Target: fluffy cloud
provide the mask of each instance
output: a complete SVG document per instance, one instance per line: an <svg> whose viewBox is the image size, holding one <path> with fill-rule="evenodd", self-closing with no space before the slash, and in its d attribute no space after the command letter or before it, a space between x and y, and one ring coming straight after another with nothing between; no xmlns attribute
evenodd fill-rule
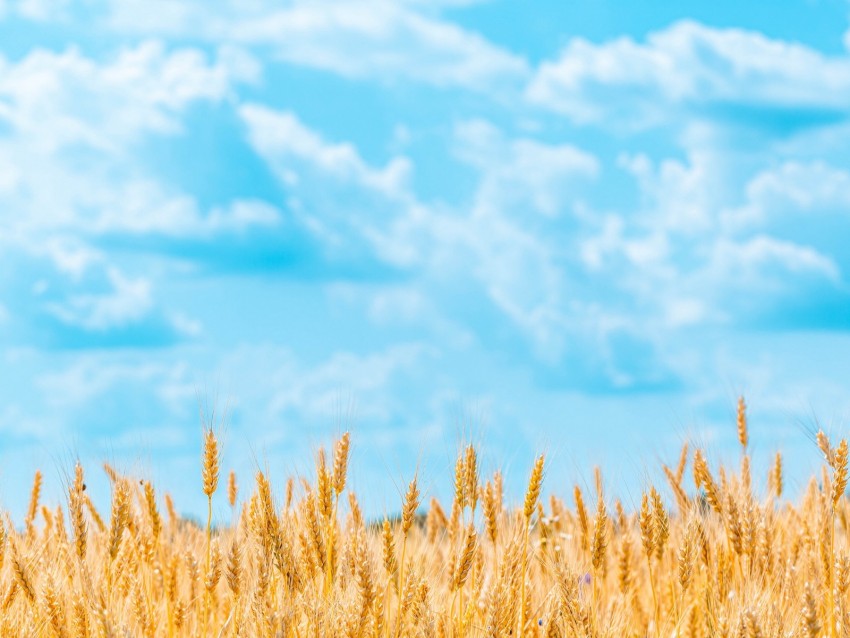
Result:
<svg viewBox="0 0 850 638"><path fill-rule="evenodd" d="M451 245L461 245L463 250L449 249L445 253L456 252L451 262L459 270L470 270L498 309L533 343L537 355L550 362L561 360L567 342L575 333L575 322L565 292L570 287L573 271L568 259L564 259L562 239L568 241L569 228L574 228L574 206L585 186L595 178L599 170L598 160L589 153L569 144L549 144L526 137L510 138L485 120L460 122L455 128L454 152L463 161L479 170L478 183L472 199L470 214L445 220L437 229L436 236L443 240L454 235ZM462 254L469 254L470 265L457 264Z"/></svg>
<svg viewBox="0 0 850 638"><path fill-rule="evenodd" d="M689 326L757 327L761 329L834 327L848 323L834 312L849 299L844 277L849 264L831 235L822 232L826 224L835 229L835 236L846 234L848 225L843 185L848 181L845 173L822 162L806 163L791 161L747 175L743 171L749 166L733 153L698 148L689 151L686 160L670 158L654 161L645 155L620 156L619 165L635 178L640 193L636 207L600 216L591 212L585 216L580 251L581 260L589 275L611 281L620 294L624 295L642 334L655 335L659 329L684 330Z"/></svg>
<svg viewBox="0 0 850 638"><path fill-rule="evenodd" d="M662 126L685 109L692 114L718 118L748 119L750 125L758 125L758 119L770 120L773 114L787 113L787 128L845 118L850 97L850 59L846 56L828 56L800 44L771 39L758 32L735 29L716 29L689 21L681 21L665 29L649 34L644 43L625 37L597 44L578 38L569 43L557 60L541 65L526 92L530 101L563 114L580 123L614 123L628 127Z"/></svg>
<svg viewBox="0 0 850 638"><path fill-rule="evenodd" d="M483 37L437 17L416 10L416 4L377 0L332 2L246 3L224 2L214 14L205 2L132 1L108 3L105 11L109 27L116 30L169 35L173 37L208 38L217 42L229 42L263 48L287 63L324 70L350 78L366 78L388 83L415 81L442 87L459 87L481 91L517 90L529 71L527 63L520 57L489 42Z"/></svg>
<svg viewBox="0 0 850 638"><path fill-rule="evenodd" d="M37 49L15 63L0 57L0 202L11 227L23 233L26 228L83 230L99 233L123 226L132 231L162 228L171 223L178 230L198 232L198 214L190 197L167 193L153 176L144 171L139 148L150 135L174 135L180 132L184 111L197 102L224 100L238 83L255 80L257 70L251 59L232 49L221 49L213 62L196 49L168 50L162 43L148 42L120 51L105 63L85 56L75 47L60 53ZM258 221L244 208L235 213L234 224ZM217 228L226 223L219 212L208 224Z"/></svg>
<svg viewBox="0 0 850 638"><path fill-rule="evenodd" d="M455 152L463 160L481 171L482 177L477 196L480 201L486 200L488 204L509 208L529 205L535 210L550 218L569 212L582 184L597 176L600 169L599 161L591 154L571 144L547 144L531 138L506 139L496 127L483 120L472 120L458 123L455 128Z"/></svg>
<svg viewBox="0 0 850 638"><path fill-rule="evenodd" d="M47 303L47 310L64 323L90 330L104 330L116 325L122 325L144 317L152 308L151 287L150 281L143 278L133 279L128 278L115 268L108 268L106 273L110 290L102 295L88 292L73 295L62 303Z"/></svg>
<svg viewBox="0 0 850 638"><path fill-rule="evenodd" d="M350 77L374 77L386 81L414 79L439 86L460 86L481 90L510 86L523 78L528 69L522 59L455 25L412 12L393 2L355 3L304 4L236 24L231 35L238 42L270 45L283 60L328 70Z"/></svg>
<svg viewBox="0 0 850 638"><path fill-rule="evenodd" d="M820 269L838 289L846 289L850 263L843 241L850 231L850 173L822 160L810 161L789 160L761 170L751 176L743 190L743 203L725 208L720 216L723 227L730 237L746 236L752 233L760 233L780 241L804 246L820 255L824 263L829 262L830 268Z"/></svg>
<svg viewBox="0 0 850 638"><path fill-rule="evenodd" d="M786 218L790 215L797 216L800 223L814 216L836 215L850 220L850 172L830 165L823 161L806 162L788 161L777 167L763 170L751 178L746 186L746 204L725 212L724 218L731 228L774 226L778 218Z"/></svg>
<svg viewBox="0 0 850 638"><path fill-rule="evenodd" d="M395 392L403 392L397 386L399 376L415 376L416 366L422 366L425 359L432 358L436 352L420 344L398 344L382 352L374 352L363 356L347 352L339 352L314 367L307 369L289 357L281 361L272 376L278 389L270 399L268 406L271 413L279 419L291 418L297 413L299 421L316 422L324 418L336 416L334 411L339 409L340 396L358 397L358 415L373 420L390 421L395 410L389 407L399 399L390 397L388 389L395 385Z"/></svg>
<svg viewBox="0 0 850 638"><path fill-rule="evenodd" d="M4 18L4 14L12 14L28 20L43 22L60 18L67 18L70 0L0 0L0 19Z"/></svg>
<svg viewBox="0 0 850 638"><path fill-rule="evenodd" d="M248 129L248 137L255 150L268 161L282 180L290 186L297 186L299 178L290 168L292 161L307 164L337 181L353 183L363 188L375 191L390 197L403 196L411 167L409 161L404 158L394 158L384 169L374 169L366 164L354 146L349 143L333 143L325 141L320 135L305 125L292 112L280 112L257 105L248 104L240 108L240 114Z"/></svg>
<svg viewBox="0 0 850 638"><path fill-rule="evenodd" d="M149 275L138 275L118 266L102 252L71 241L60 241L54 238L41 250L32 250L26 246L4 244L2 264L9 274L0 285L0 297L13 300L13 311L9 312L0 341L0 345L17 345L50 349L117 347L159 347L170 345L195 335L200 328L187 318L164 308L156 292L156 279Z"/></svg>
<svg viewBox="0 0 850 638"><path fill-rule="evenodd" d="M61 54L38 49L15 63L0 58L0 120L7 133L0 135L0 201L8 229L25 241L26 233L44 229L103 232L115 227L189 225L189 218L197 216L187 198L165 194L159 184L141 171L135 152L146 134L173 134L181 129L180 114L197 100L222 100L237 82L254 80L256 70L248 59L232 50L223 50L212 64L197 50L183 49L170 52L160 43L150 42L119 52L110 62L100 63L71 48Z"/></svg>
<svg viewBox="0 0 850 638"><path fill-rule="evenodd" d="M409 160L403 157L395 157L383 167L374 167L365 162L355 147L347 142L329 142L289 112L281 112L255 105L245 105L239 109L252 146L265 161L287 190L287 206L295 222L320 244L319 248L331 262L340 259L353 266L352 272L377 262L393 268L410 268L419 258L421 244L402 241L396 230L397 226L406 224L421 208L408 183L411 167Z"/></svg>
<svg viewBox="0 0 850 638"><path fill-rule="evenodd" d="M222 100L236 82L257 80L258 68L250 58L234 49L220 49L217 60L211 64L203 53L194 49L167 50L162 43L150 41L121 51L110 61L104 64L86 57L77 49L71 48L61 53L36 49L16 63L0 58L0 117L18 136L25 137L31 144L48 151L68 146L77 145L118 154L126 144L136 141L144 133L169 133L179 129L179 120L175 117L191 103L198 100Z"/></svg>
<svg viewBox="0 0 850 638"><path fill-rule="evenodd" d="M2 284L3 291L14 296L16 304L7 335L22 342L58 347L153 346L172 344L198 331L194 321L165 310L157 301L155 276L135 272L139 265L127 266L116 252L120 237L131 237L134 251L144 245L143 236L210 238L278 224L278 212L270 206L246 201L202 212L192 197L165 186L142 162L139 151L150 137L178 135L186 109L199 102L219 102L228 97L237 83L255 81L257 69L251 59L233 49L220 49L214 59L196 49L169 49L159 42L148 42L121 50L103 61L88 57L75 47L59 52L36 49L14 62L0 57L0 202L2 266L12 274Z"/></svg>
<svg viewBox="0 0 850 638"><path fill-rule="evenodd" d="M571 231L582 224L576 200L601 170L596 157L570 144L547 144L530 137L510 137L485 120L460 121L454 129L453 152L459 161L475 170L477 183L469 201L453 206L420 203L409 186L409 161L399 156L378 167L368 164L350 143L328 141L292 114L247 104L240 111L252 143L287 188L289 206L298 211L297 218L319 238L323 251L361 251L405 268L411 282L389 294L380 289L363 291L365 310L377 321L421 325L420 318L427 315L430 328L450 337L463 348L477 341L494 348L506 335L488 328L476 331L463 308L481 303L479 321L502 326L517 340L532 344L532 359L554 367L587 358L589 351L575 344L594 341L606 355L592 356L585 370L593 376L594 387L626 388L669 380L669 374L648 356L655 346L640 339L630 321L602 325L592 301L593 291L582 284L578 262L570 256ZM628 367L624 357L636 347L644 351L645 367ZM561 383L578 383L578 377L561 375Z"/></svg>

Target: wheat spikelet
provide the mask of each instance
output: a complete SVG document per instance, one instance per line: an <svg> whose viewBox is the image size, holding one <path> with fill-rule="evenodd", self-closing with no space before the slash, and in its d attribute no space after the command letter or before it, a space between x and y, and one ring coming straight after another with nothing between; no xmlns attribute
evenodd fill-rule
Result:
<svg viewBox="0 0 850 638"><path fill-rule="evenodd" d="M525 496L523 509L524 527L520 576L521 581L520 585L521 593L519 603L519 618L517 622L517 636L523 636L525 629L527 616L526 611L526 602L527 550L529 539L529 530L531 518L539 498L542 487L544 460L544 455L540 454L536 461L529 480L529 484Z"/></svg>
<svg viewBox="0 0 850 638"><path fill-rule="evenodd" d="M749 609L744 612L743 619L746 632L747 638L762 638L763 635L758 620L758 618L754 610Z"/></svg>
<svg viewBox="0 0 850 638"><path fill-rule="evenodd" d="M179 518L175 509L173 500L170 494L164 493L164 498L169 521L169 524L172 528L176 525Z"/></svg>
<svg viewBox="0 0 850 638"><path fill-rule="evenodd" d="M819 448L823 454L825 459L830 467L835 467L835 462L834 451L826 434L821 430L819 430L816 435L816 441Z"/></svg>
<svg viewBox="0 0 850 638"><path fill-rule="evenodd" d="M744 494L743 495L745 499L751 498L752 490L752 485L750 465L750 455L744 454L741 460L740 480Z"/></svg>
<svg viewBox="0 0 850 638"><path fill-rule="evenodd" d="M474 512L476 508L478 496L478 464L476 451L472 445L468 445L466 449L463 468L464 474L463 478L464 486L465 499L471 510Z"/></svg>
<svg viewBox="0 0 850 638"><path fill-rule="evenodd" d="M683 592L687 591L690 585L694 565L695 553L695 527L693 522L690 522L686 528L678 554L678 574L679 584Z"/></svg>
<svg viewBox="0 0 850 638"><path fill-rule="evenodd" d="M582 492L577 484L574 488L574 498L576 507L576 511L581 533L581 546L586 550L589 546L589 536L590 532L589 527L589 519Z"/></svg>
<svg viewBox="0 0 850 638"><path fill-rule="evenodd" d="M676 467L675 476L675 482L680 485L683 479L687 464L689 449L689 445L686 441L682 446L679 459Z"/></svg>
<svg viewBox="0 0 850 638"><path fill-rule="evenodd" d="M641 507L639 517L639 522L642 544L645 555L649 558L655 553L656 543L655 519L652 511L650 507L650 496L645 492L642 497Z"/></svg>
<svg viewBox="0 0 850 638"><path fill-rule="evenodd" d="M317 454L317 503L319 510L319 514L323 520L327 520L331 517L333 504L333 478L327 468L324 449L320 449Z"/></svg>
<svg viewBox="0 0 850 638"><path fill-rule="evenodd" d="M227 487L228 502L231 508L235 508L238 496L238 491L237 478L235 473L232 469L228 475L228 489Z"/></svg>
<svg viewBox="0 0 850 638"><path fill-rule="evenodd" d="M526 520L530 520L533 513L542 488L544 461L544 455L541 454L536 460L529 482L524 501L523 515Z"/></svg>
<svg viewBox="0 0 850 638"><path fill-rule="evenodd" d="M83 469L79 462L75 465L75 479L73 485L69 487L69 510L74 541L74 545L75 553L79 560L84 561L87 547L87 527L83 508L85 503L84 494L85 484L83 480Z"/></svg>
<svg viewBox="0 0 850 638"><path fill-rule="evenodd" d="M400 563L398 573L397 589L400 589L403 582L408 538L409 533L413 524L415 513L419 505L420 492L419 492L416 475L408 485L403 504L401 525L403 538Z"/></svg>
<svg viewBox="0 0 850 638"><path fill-rule="evenodd" d="M725 521L728 538L736 554L741 555L744 550L741 520L739 512L735 498L731 493L727 493L726 505L724 509L725 515Z"/></svg>
<svg viewBox="0 0 850 638"><path fill-rule="evenodd" d="M708 466L700 450L695 450L694 457L693 469L696 487L698 488L702 487L705 492L706 500L715 512L722 515L722 508L721 491L718 487L708 468Z"/></svg>
<svg viewBox="0 0 850 638"><path fill-rule="evenodd" d="M807 582L805 585L805 598L802 615L803 631L808 638L817 638L821 630L821 626L818 617L817 605L811 584Z"/></svg>
<svg viewBox="0 0 850 638"><path fill-rule="evenodd" d="M337 443L334 455L334 462L332 478L334 488L338 496L345 490L347 470L350 448L350 432L345 432Z"/></svg>
<svg viewBox="0 0 850 638"><path fill-rule="evenodd" d="M748 444L748 431L747 424L746 405L743 396L739 396L737 404L737 430L739 443L745 451Z"/></svg>
<svg viewBox="0 0 850 638"><path fill-rule="evenodd" d="M217 488L218 484L220 464L220 457L217 439L212 429L208 428L204 432L203 459L202 467L203 493L210 499Z"/></svg>
<svg viewBox="0 0 850 638"><path fill-rule="evenodd" d="M419 501L420 493L417 484L417 479L415 476L409 484L405 495L402 513L402 533L406 536L411 529L416 511L419 505Z"/></svg>
<svg viewBox="0 0 850 638"><path fill-rule="evenodd" d="M669 518L660 495L654 487L652 487L650 493L653 509L653 527L655 535L654 544L657 558L661 561L669 534Z"/></svg>
<svg viewBox="0 0 850 638"><path fill-rule="evenodd" d="M162 527L162 520L157 507L155 492L152 484L149 480L144 483L144 489L145 503L151 528L151 535L154 540L154 543L158 542Z"/></svg>
<svg viewBox="0 0 850 638"><path fill-rule="evenodd" d="M388 519L384 519L383 526L383 562L385 570L391 582L397 584L397 576L398 564L395 553L395 544L391 525Z"/></svg>
<svg viewBox="0 0 850 638"><path fill-rule="evenodd" d="M591 556L591 562L594 570L598 575L602 568L607 546L607 528L608 518L604 503L600 495L597 502L597 513L595 518Z"/></svg>
<svg viewBox="0 0 850 638"><path fill-rule="evenodd" d="M628 518L621 500L616 498L615 503L615 510L617 515L616 520L616 529L622 533L626 533L626 531L629 526Z"/></svg>
<svg viewBox="0 0 850 638"><path fill-rule="evenodd" d="M9 535L6 529L4 521L0 520L0 568L1 570L4 563L8 542L9 544Z"/></svg>
<svg viewBox="0 0 850 638"><path fill-rule="evenodd" d="M777 498L781 498L783 490L783 480L782 457L781 453L777 452L775 456L774 463L772 467L770 478L770 484Z"/></svg>
<svg viewBox="0 0 850 638"><path fill-rule="evenodd" d="M39 504L43 478L41 473L38 469L34 475L33 481L30 494L30 499L25 522L26 531L28 536L34 536L34 523L39 510Z"/></svg>
<svg viewBox="0 0 850 638"><path fill-rule="evenodd" d="M90 628L87 607L83 599L77 596L73 603L73 634L75 638L89 638L90 634Z"/></svg>
<svg viewBox="0 0 850 638"><path fill-rule="evenodd" d="M14 601L19 591L19 587L17 575L15 575L8 586L0 604L0 611L6 613Z"/></svg>
<svg viewBox="0 0 850 638"><path fill-rule="evenodd" d="M52 577L49 577L44 588L44 604L48 621L55 635L60 638L64 638L66 634L65 628L66 624L65 616L65 612L57 592L55 583Z"/></svg>
<svg viewBox="0 0 850 638"><path fill-rule="evenodd" d="M222 572L221 567L221 555L218 542L213 542L211 550L211 561L205 577L204 584L206 590L210 593L215 590L221 577Z"/></svg>
<svg viewBox="0 0 850 638"><path fill-rule="evenodd" d="M437 499L432 497L430 501L429 509L426 519L426 537L428 542L432 544L436 541L438 533L446 528L449 522L447 517L442 507Z"/></svg>
<svg viewBox="0 0 850 638"><path fill-rule="evenodd" d="M836 449L834 459L834 471L831 502L833 507L836 506L846 490L848 478L848 444L846 439L842 439Z"/></svg>
<svg viewBox="0 0 850 638"><path fill-rule="evenodd" d="M110 481L110 483L114 483L119 480L119 475L117 471L113 468L111 464L105 462L101 465L103 469Z"/></svg>
<svg viewBox="0 0 850 638"><path fill-rule="evenodd" d="M293 500L294 490L294 479L291 477L289 477L286 484L285 508L287 511L291 508Z"/></svg>
<svg viewBox="0 0 850 638"><path fill-rule="evenodd" d="M34 605L36 600L35 590L32 584L27 567L21 558L15 546L13 544L12 561L13 574L18 587L25 595L30 604Z"/></svg>
<svg viewBox="0 0 850 638"><path fill-rule="evenodd" d="M488 481L484 490L483 506L485 527L487 535L491 543L496 544L498 535L497 507L496 500L495 491L492 483Z"/></svg>
<svg viewBox="0 0 850 638"><path fill-rule="evenodd" d="M117 557L120 547L123 533L127 525L129 518L129 487L126 481L118 479L113 482L113 491L112 508L110 520L108 553L111 563Z"/></svg>
<svg viewBox="0 0 850 638"><path fill-rule="evenodd" d="M632 583L631 550L631 541L628 535L624 535L621 542L618 560L618 580L620 592L624 596L628 594Z"/></svg>
<svg viewBox="0 0 850 638"><path fill-rule="evenodd" d="M461 510L466 506L466 493L467 485L466 478L467 474L466 469L466 457L465 453L459 454L455 464L454 481L454 501Z"/></svg>
<svg viewBox="0 0 850 638"><path fill-rule="evenodd" d="M355 545L356 549L356 579L361 598L360 614L358 628L361 632L368 618L370 609L375 599L375 590L371 564L369 561L365 546L365 540L358 535Z"/></svg>
<svg viewBox="0 0 850 638"><path fill-rule="evenodd" d="M458 557L457 564L451 586L452 591L459 589L464 586L472 566L474 556L476 548L477 536L474 526L468 526L463 547Z"/></svg>
<svg viewBox="0 0 850 638"><path fill-rule="evenodd" d="M690 500L683 488L681 486L680 481L675 474L667 465L663 465L663 470L676 500L680 515L686 515L690 507Z"/></svg>

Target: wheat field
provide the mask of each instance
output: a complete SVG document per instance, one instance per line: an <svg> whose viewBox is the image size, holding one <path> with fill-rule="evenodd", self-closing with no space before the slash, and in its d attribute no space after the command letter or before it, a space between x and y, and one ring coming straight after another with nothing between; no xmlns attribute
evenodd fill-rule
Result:
<svg viewBox="0 0 850 638"><path fill-rule="evenodd" d="M6 515L0 531L0 636L88 637L232 636L305 638L327 636L398 638L403 636L734 637L850 636L850 547L848 543L847 440L834 444L820 431L815 438L825 460L822 475L813 477L799 503L783 500L782 457L777 453L768 478L768 493L757 499L752 488L745 403L739 400L737 430L741 448L740 468L710 468L704 450L683 447L678 463L662 467L668 484L647 489L635 513L605 496L601 470L596 472L594 493L544 496L545 456L536 458L523 501L513 510L503 503L502 476L481 477L475 447L462 447L455 466L453 502L424 501L414 477L393 520L365 521L355 494L345 489L350 440L346 432L329 455L317 453L315 482L287 480L278 503L266 474L257 472L250 496L240 498L236 476L230 472L224 485L217 434L205 429L197 492L206 496L210 514L205 526L180 518L169 495L159 495L150 482L131 479L105 465L112 487L111 511L99 513L87 494L83 467L76 465L65 506L51 509L40 504L42 474L36 473L27 515L20 528ZM212 495L225 488L235 521L228 529L211 528ZM674 496L667 504L660 492Z"/></svg>

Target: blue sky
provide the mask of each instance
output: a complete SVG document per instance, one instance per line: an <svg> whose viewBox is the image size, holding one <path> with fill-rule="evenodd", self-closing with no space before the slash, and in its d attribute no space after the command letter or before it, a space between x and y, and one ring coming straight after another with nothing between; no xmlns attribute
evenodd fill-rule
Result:
<svg viewBox="0 0 850 638"><path fill-rule="evenodd" d="M276 2L135 1L0 0L0 500L17 515L24 509L23 483L41 466L56 500L73 459L78 456L91 468L94 490L106 493L95 467L103 460L158 481L187 513L201 512L199 406L223 415L224 462L247 486L256 467L267 467L280 485L287 473L309 474L314 451L347 428L353 431L352 481L372 513L396 510L400 491L416 467L429 494L447 496L454 453L464 436L480 443L487 467L505 467L513 495L520 492L536 452L550 454L546 488L566 493L600 463L613 490L630 503L685 439L710 446L713 460L735 460L734 405L739 393L748 397L756 469L766 466L775 448L787 451L792 490L819 461L805 431L817 424L836 436L846 431L850 407L846 379L850 349L850 6L843 0L785 2L553 2L370 0Z"/></svg>

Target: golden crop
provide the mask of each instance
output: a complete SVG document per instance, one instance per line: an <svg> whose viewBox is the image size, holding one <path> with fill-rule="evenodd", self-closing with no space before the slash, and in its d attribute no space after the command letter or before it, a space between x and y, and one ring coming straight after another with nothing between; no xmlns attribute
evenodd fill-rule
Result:
<svg viewBox="0 0 850 638"><path fill-rule="evenodd" d="M178 517L167 494L165 518L154 487L107 470L112 484L112 505L108 516L97 511L86 493L82 467L76 466L65 509L40 506L41 474L36 474L27 516L20 531L7 519L0 529L0 636L138 636L363 637L442 636L825 637L850 636L847 476L848 446L845 439L834 446L822 432L816 438L827 464L821 477L813 478L799 504L782 501L782 460L778 453L768 479L769 495L756 499L752 487L745 406L740 400L737 423L742 463L737 471L710 468L703 451L684 448L676 466L663 468L675 505L669 508L655 486L643 494L638 512L631 513L605 496L599 470L593 495L574 489L572 509L556 496L540 501L546 463L542 454L535 463L521 507L511 511L504 506L500 473L483 482L473 446L462 448L455 467L453 502L445 508L433 498L423 511L416 477L409 484L397 519L366 523L354 494L345 490L350 435L343 435L330 458L318 453L315 484L287 482L284 502L276 503L268 477L258 471L253 491L239 511L236 475L228 474L227 491L235 522L229 529L201 527ZM219 486L220 452L214 431L206 430L197 488L209 501ZM693 486L685 477L690 459Z"/></svg>

